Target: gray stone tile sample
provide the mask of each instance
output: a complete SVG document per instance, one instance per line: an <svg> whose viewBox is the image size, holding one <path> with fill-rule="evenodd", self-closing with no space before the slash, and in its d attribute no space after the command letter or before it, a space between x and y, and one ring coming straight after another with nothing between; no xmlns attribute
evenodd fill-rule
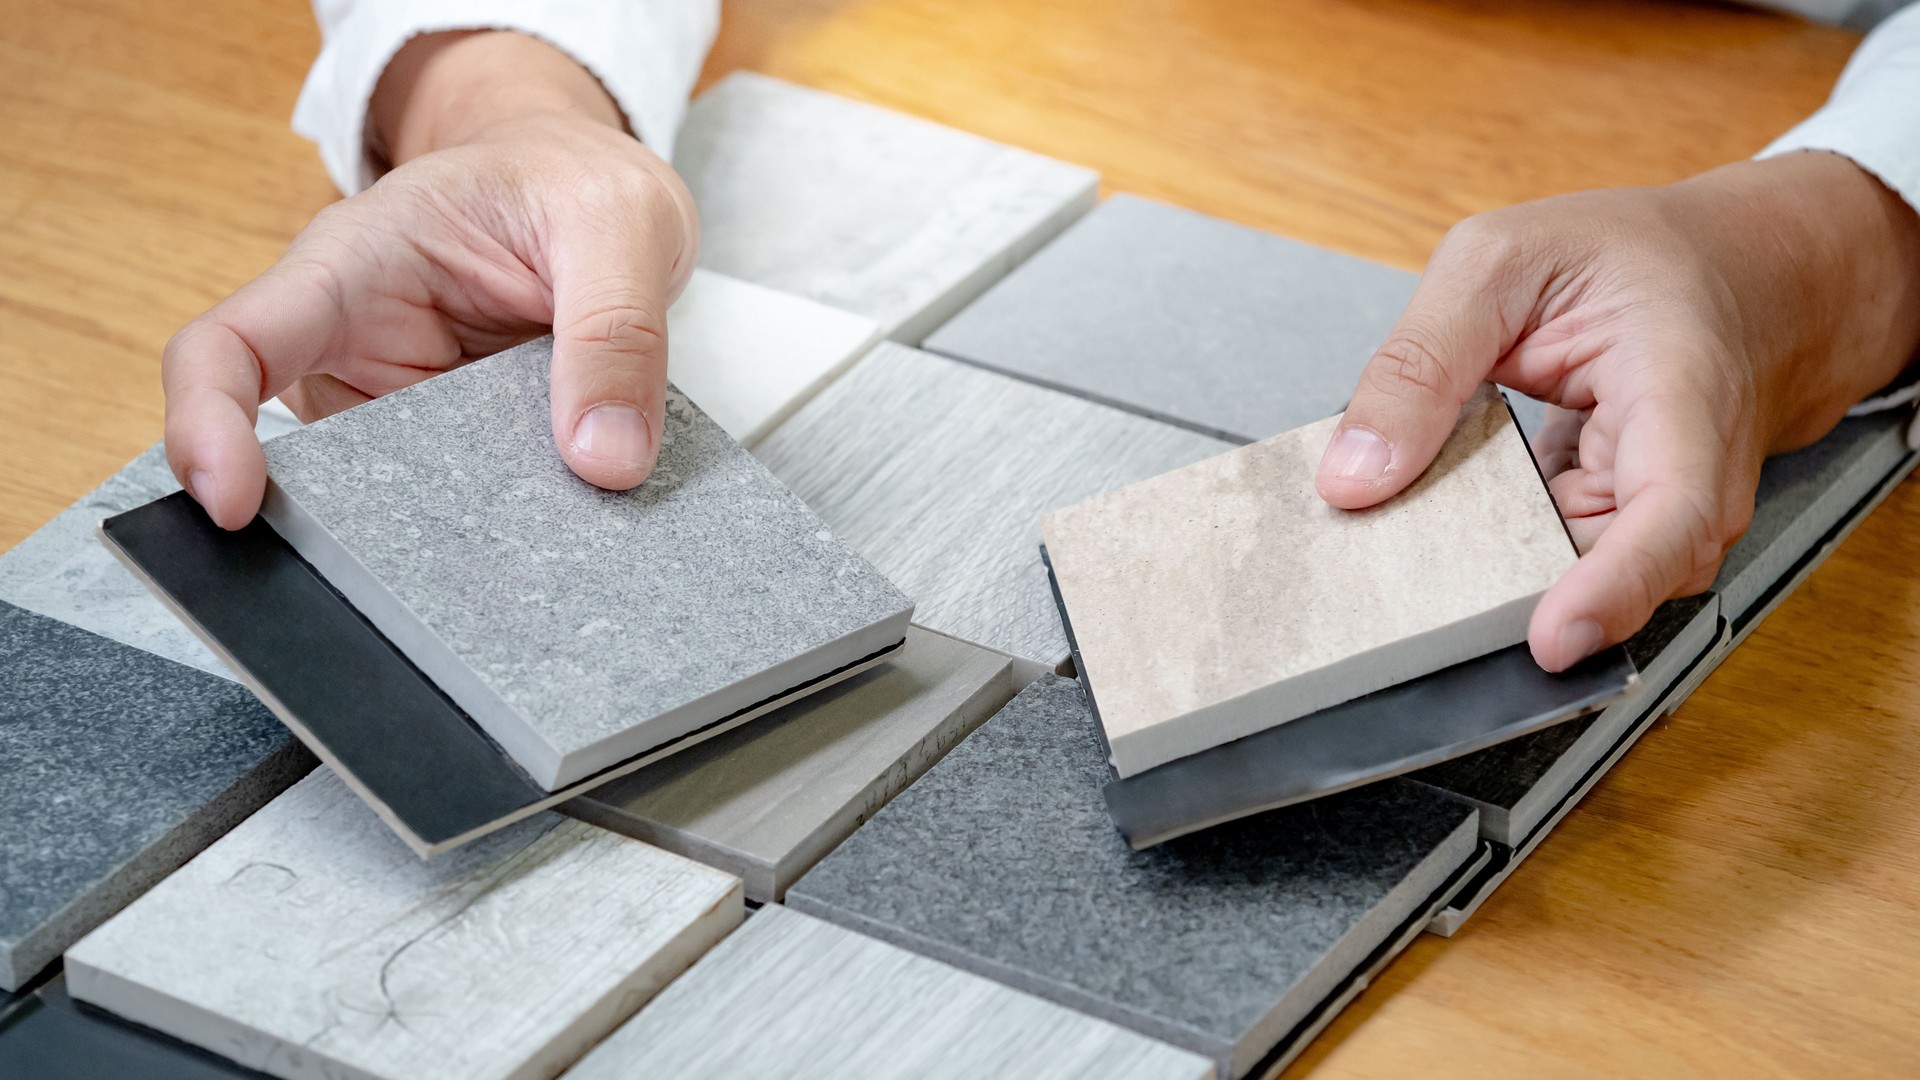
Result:
<svg viewBox="0 0 1920 1080"><path fill-rule="evenodd" d="M574 477L553 449L546 390L552 339L541 339L323 420L264 444L272 480L262 516L543 786L552 790L694 731L754 714L804 684L899 645L912 603L683 395L669 391L660 459L649 481L630 492L604 492Z"/></svg>
<svg viewBox="0 0 1920 1080"><path fill-rule="evenodd" d="M0 602L0 817L7 825L0 833L0 990L19 989L72 944L293 782L312 765L312 759L273 716L240 685Z"/></svg>
<svg viewBox="0 0 1920 1080"><path fill-rule="evenodd" d="M1208 1056L1232 1079L1287 1050L1286 1040L1406 925L1476 854L1474 809L1414 784L1396 781L1244 820L1141 852L1133 852L1111 826L1099 791L1108 771L1082 692L1072 681L1047 675L1030 686L789 890L787 905Z"/></svg>
<svg viewBox="0 0 1920 1080"><path fill-rule="evenodd" d="M915 118L746 72L735 72L694 100L676 144L674 162L701 210L701 266L872 318L893 339L912 345L1094 205L1098 178L1094 172Z"/></svg>
<svg viewBox="0 0 1920 1080"><path fill-rule="evenodd" d="M645 1076L688 1080L772 1076L790 1080L955 1080L1015 1076L1037 1080L1200 1080L1216 1075L1208 1060L882 942L775 905L764 908L568 1072L569 1080L630 1080Z"/></svg>
<svg viewBox="0 0 1920 1080"><path fill-rule="evenodd" d="M1414 291L1418 276L1160 203L1123 195L1112 197L927 339L925 348L1237 442L1260 440L1342 411L1365 364L1392 327Z"/></svg>
<svg viewBox="0 0 1920 1080"><path fill-rule="evenodd" d="M1231 444L902 346L883 343L765 439L754 452L849 543L916 600L918 624L1056 669L1067 660L1068 648L1039 553L1039 517L1050 510L1231 449Z"/></svg>
<svg viewBox="0 0 1920 1080"><path fill-rule="evenodd" d="M205 1051L94 1010L80 1008L69 998L63 978L58 978L21 1000L15 1016L0 1008L0 1077L22 1080L243 1080L265 1076Z"/></svg>
<svg viewBox="0 0 1920 1080"><path fill-rule="evenodd" d="M906 647L885 664L578 797L560 808L575 817L696 859L742 877L750 901L778 902L788 885L1007 701L1013 692L1007 657L916 627L909 630Z"/></svg>

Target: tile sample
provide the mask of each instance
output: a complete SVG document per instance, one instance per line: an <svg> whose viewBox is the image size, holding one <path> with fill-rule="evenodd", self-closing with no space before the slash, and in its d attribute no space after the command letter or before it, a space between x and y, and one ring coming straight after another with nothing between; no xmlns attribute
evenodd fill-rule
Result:
<svg viewBox="0 0 1920 1080"><path fill-rule="evenodd" d="M788 890L787 905L1208 1056L1232 1079L1286 1052L1288 1037L1409 921L1475 856L1475 812L1468 806L1399 780L1235 823L1136 853L1113 831L1098 789L1108 773L1082 692L1073 681L1044 675Z"/></svg>
<svg viewBox="0 0 1920 1080"><path fill-rule="evenodd" d="M43 1080L240 1080L264 1076L211 1053L96 1011L78 1008L67 993L64 979L56 977L52 982L22 999L14 1011L0 1009L0 1077Z"/></svg>
<svg viewBox="0 0 1920 1080"><path fill-rule="evenodd" d="M908 116L747 72L734 72L694 100L675 146L674 162L701 211L701 266L874 319L892 339L914 344L1095 204L1098 177L1094 172Z"/></svg>
<svg viewBox="0 0 1920 1080"><path fill-rule="evenodd" d="M708 271L696 270L686 289L669 311L669 373L673 383L730 436L750 447L840 373L880 337L879 327L872 320L799 297Z"/></svg>
<svg viewBox="0 0 1920 1080"><path fill-rule="evenodd" d="M67 978L73 997L275 1076L329 1078L346 1075L415 1080L554 1076L740 923L743 906L738 880L672 854L547 814L432 862L421 862L387 833L330 771L320 768L67 952Z"/></svg>
<svg viewBox="0 0 1920 1080"><path fill-rule="evenodd" d="M1079 671L1092 696L1118 776L1128 776L1523 641L1536 600L1577 559L1574 547L1505 404L1491 387L1482 387L1463 409L1459 424L1432 466L1399 496L1378 507L1355 512L1332 508L1314 490L1314 472L1338 419L1332 418L1047 514L1041 524L1063 610L1071 615Z"/></svg>
<svg viewBox="0 0 1920 1080"><path fill-rule="evenodd" d="M1013 1076L1044 1080L1200 1080L1216 1075L1210 1061L880 941L775 905L764 908L569 1071L568 1080L631 1080L638 1077L719 1078L775 1076L790 1080L947 1080Z"/></svg>
<svg viewBox="0 0 1920 1080"><path fill-rule="evenodd" d="M1008 700L1012 692L1008 658L914 626L902 651L881 665L742 727L588 792L561 807L575 817L699 860L741 877L751 901L778 902L788 885Z"/></svg>
<svg viewBox="0 0 1920 1080"><path fill-rule="evenodd" d="M1394 325L1419 281L1415 275L1157 202L1118 194L1105 202L928 338L925 348L1235 442L1260 440L1343 411L1365 364Z"/></svg>
<svg viewBox="0 0 1920 1080"><path fill-rule="evenodd" d="M0 833L0 990L18 990L76 941L311 769L312 758L244 687L0 601L0 817L7 825Z"/></svg>
<svg viewBox="0 0 1920 1080"><path fill-rule="evenodd" d="M1069 653L1039 553L1038 519L1043 512L1230 449L1219 441L898 345L882 344L758 446L756 454L850 544L916 600L920 625L1056 669Z"/></svg>
<svg viewBox="0 0 1920 1080"><path fill-rule="evenodd" d="M683 395L669 391L660 459L649 481L630 492L605 492L574 477L553 448L546 391L552 339L541 339L317 422L265 444L271 480L261 516L542 786L552 791L689 733L761 710L814 680L899 646L911 615L912 603Z"/></svg>

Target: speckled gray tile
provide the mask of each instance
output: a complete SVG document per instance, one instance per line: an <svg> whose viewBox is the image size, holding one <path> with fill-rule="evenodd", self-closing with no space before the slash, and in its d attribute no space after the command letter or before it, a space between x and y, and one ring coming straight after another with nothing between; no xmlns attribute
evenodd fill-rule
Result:
<svg viewBox="0 0 1920 1080"><path fill-rule="evenodd" d="M604 492L572 476L553 448L546 393L552 339L542 339L323 420L265 444L273 483L263 512L274 528L549 791L788 693L794 688L899 644L911 613L911 602L686 398L670 390L661 456L649 481L631 492Z"/></svg>
<svg viewBox="0 0 1920 1080"><path fill-rule="evenodd" d="M7 824L0 832L0 989L17 989L77 940L295 780L313 761L264 707L239 685L0 602L0 820Z"/></svg>
<svg viewBox="0 0 1920 1080"><path fill-rule="evenodd" d="M1012 690L1007 657L916 627L909 630L906 647L888 663L597 789L561 806L575 817L702 861L742 877L750 900L778 901L790 883L1006 701Z"/></svg>
<svg viewBox="0 0 1920 1080"><path fill-rule="evenodd" d="M1130 850L1108 820L1100 789L1108 770L1079 686L1048 675L1036 681L789 890L787 905L1214 1058L1228 1077L1244 1076L1270 1054L1413 916L1475 855L1475 811L1419 785L1396 781L1247 819L1138 853Z"/></svg>
<svg viewBox="0 0 1920 1080"><path fill-rule="evenodd" d="M1418 276L1156 202L1115 195L926 339L926 348L1235 441L1252 442L1341 412L1373 350L1389 332L1414 290Z"/></svg>
<svg viewBox="0 0 1920 1080"><path fill-rule="evenodd" d="M1094 172L908 116L747 72L735 72L693 102L675 148L675 165L700 206L702 266L872 318L893 339L913 344L1094 205L1098 178Z"/></svg>
<svg viewBox="0 0 1920 1080"><path fill-rule="evenodd" d="M927 353L884 342L763 441L754 451L840 534L917 601L919 624L1054 668L1067 660L1067 644L1039 553L1038 518L1045 512L1233 448L1226 443Z"/></svg>

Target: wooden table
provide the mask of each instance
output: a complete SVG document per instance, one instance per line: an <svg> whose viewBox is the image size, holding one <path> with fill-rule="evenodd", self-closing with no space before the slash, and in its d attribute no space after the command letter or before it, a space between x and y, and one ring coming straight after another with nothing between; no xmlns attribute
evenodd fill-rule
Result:
<svg viewBox="0 0 1920 1080"><path fill-rule="evenodd" d="M1110 190L1136 192L1414 269L1450 223L1470 212L1580 187L1665 182L1754 151L1821 101L1857 38L1784 18L1709 4L1553 0L733 0L707 79L743 66L924 116L1103 170ZM1920 505L1920 484L1907 484L1670 720L1658 725L1456 939L1422 939L1317 1042L1296 1071L1328 1076L1751 1075L1920 1075ZM157 356L170 331L266 265L332 193L313 152L286 125L317 36L305 6L289 0L9 0L0 36L0 548L14 543L160 436Z"/></svg>

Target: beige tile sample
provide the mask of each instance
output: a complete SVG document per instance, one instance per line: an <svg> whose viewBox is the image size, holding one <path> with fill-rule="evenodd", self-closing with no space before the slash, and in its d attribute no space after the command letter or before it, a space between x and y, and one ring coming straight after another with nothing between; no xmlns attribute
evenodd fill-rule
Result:
<svg viewBox="0 0 1920 1080"><path fill-rule="evenodd" d="M1497 393L1485 386L1470 401L1436 462L1405 493L1363 512L1338 510L1321 501L1313 485L1318 462L1339 418L1315 423L1051 513L1041 528L1085 678L1093 694L1117 772L1123 777L1524 640L1530 615L1541 593L1575 562L1575 552L1519 431Z"/></svg>

